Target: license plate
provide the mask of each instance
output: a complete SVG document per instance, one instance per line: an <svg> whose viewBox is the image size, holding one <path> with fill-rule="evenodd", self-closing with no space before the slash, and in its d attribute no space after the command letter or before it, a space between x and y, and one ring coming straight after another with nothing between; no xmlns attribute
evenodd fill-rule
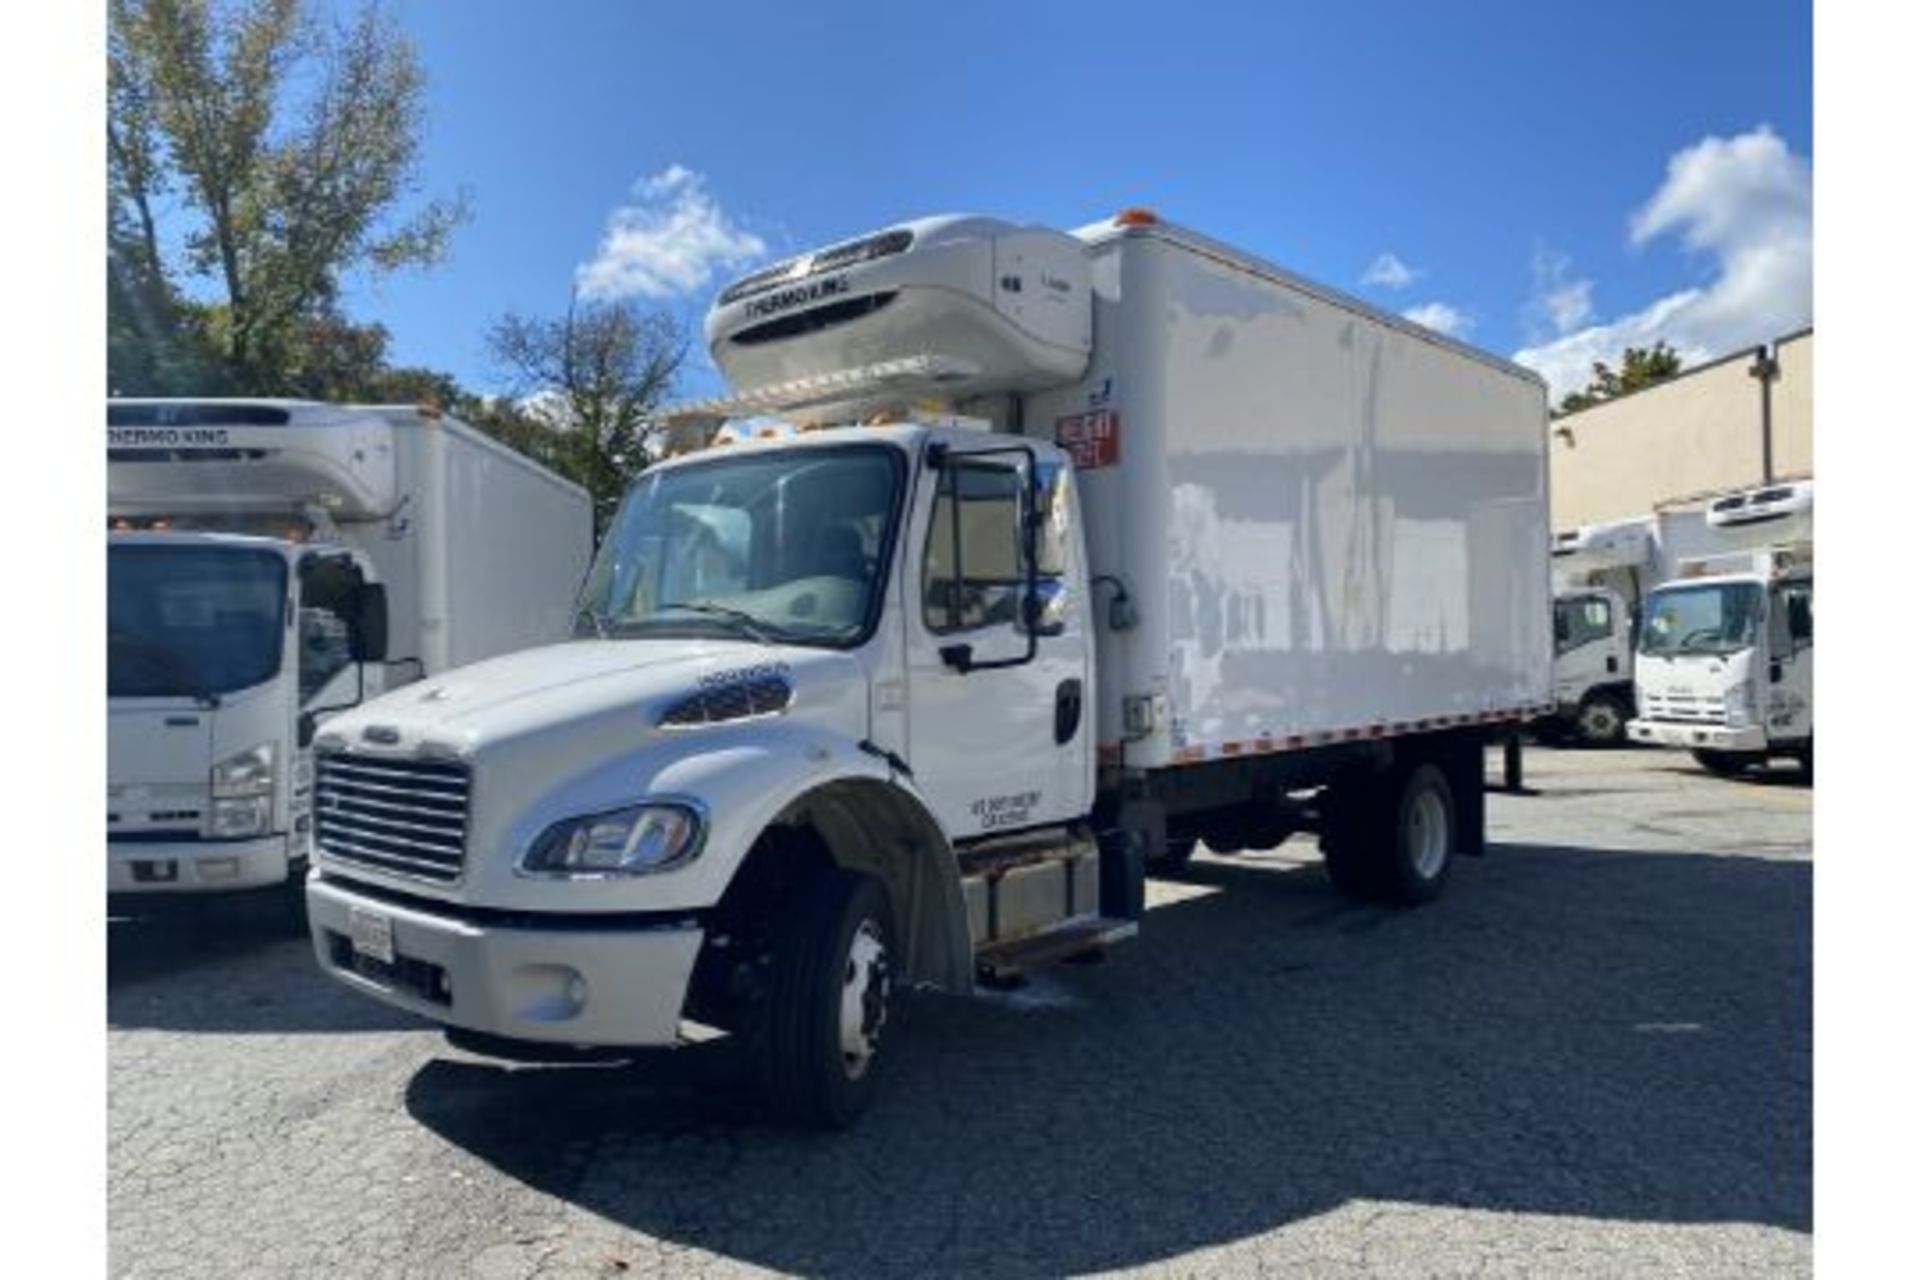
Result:
<svg viewBox="0 0 1920 1280"><path fill-rule="evenodd" d="M391 918L380 913L353 907L350 911L350 940L355 953L387 965L394 963L394 954Z"/></svg>

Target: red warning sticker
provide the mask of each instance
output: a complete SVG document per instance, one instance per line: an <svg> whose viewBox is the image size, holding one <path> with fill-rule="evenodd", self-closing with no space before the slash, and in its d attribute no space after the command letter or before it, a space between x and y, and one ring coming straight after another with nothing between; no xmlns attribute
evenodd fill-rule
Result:
<svg viewBox="0 0 1920 1280"><path fill-rule="evenodd" d="M1120 431L1117 413L1109 408L1063 417L1056 420L1056 443L1069 453L1078 469L1087 470L1116 465L1120 459Z"/></svg>

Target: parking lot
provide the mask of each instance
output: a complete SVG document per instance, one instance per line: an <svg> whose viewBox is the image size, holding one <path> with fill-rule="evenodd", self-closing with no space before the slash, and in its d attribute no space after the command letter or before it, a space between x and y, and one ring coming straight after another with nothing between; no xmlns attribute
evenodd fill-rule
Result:
<svg viewBox="0 0 1920 1280"><path fill-rule="evenodd" d="M1117 1270L1340 1275L1803 1275L1811 1269L1811 790L1789 769L1737 781L1705 776L1683 754L1539 750L1527 752L1529 794L1490 797L1490 855L1461 864L1443 901L1409 913L1351 904L1334 894L1306 840L1234 859L1199 857L1180 882L1155 882L1141 938L1098 964L1056 969L1020 990L973 1000L919 996L901 1002L883 1097L854 1132L828 1137L769 1129L726 1087L697 1087L729 1064L714 1047L617 1067L504 1067L451 1050L432 1028L352 995L319 975L304 938L271 917L213 925L120 919L110 925L110 1257L118 1276L614 1276L767 1270L821 1274L1033 1275Z"/></svg>

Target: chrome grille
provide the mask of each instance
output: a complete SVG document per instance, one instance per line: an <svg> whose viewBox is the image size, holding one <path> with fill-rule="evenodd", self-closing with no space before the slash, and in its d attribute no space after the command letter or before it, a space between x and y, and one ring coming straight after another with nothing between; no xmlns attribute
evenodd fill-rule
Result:
<svg viewBox="0 0 1920 1280"><path fill-rule="evenodd" d="M1724 698L1683 694L1649 694L1645 696L1647 719L1706 724L1726 724Z"/></svg>
<svg viewBox="0 0 1920 1280"><path fill-rule="evenodd" d="M401 874L443 883L459 877L464 859L470 780L465 764L332 753L317 756L315 789L316 843L330 856Z"/></svg>

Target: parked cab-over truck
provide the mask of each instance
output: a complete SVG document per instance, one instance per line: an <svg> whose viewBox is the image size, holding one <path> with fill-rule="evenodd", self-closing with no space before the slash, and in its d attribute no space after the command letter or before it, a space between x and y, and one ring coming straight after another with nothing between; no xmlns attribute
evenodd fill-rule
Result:
<svg viewBox="0 0 1920 1280"><path fill-rule="evenodd" d="M117 400L108 401L108 889L121 902L299 884L305 872L311 820L310 740L320 719L390 689L457 665L562 636L592 549L586 492L450 418L411 407L355 407L280 400Z"/></svg>
<svg viewBox="0 0 1920 1280"><path fill-rule="evenodd" d="M1138 210L1069 235L970 216L924 219L802 256L742 279L720 292L705 329L735 394L669 415L684 452L638 478L610 527L582 595L575 640L446 673L331 721L317 742L318 830L308 912L318 963L351 988L443 1023L458 1042L506 1055L673 1044L723 1031L751 1052L770 1100L795 1119L841 1125L872 1096L891 990L904 983L968 992L981 973L1015 973L1132 935L1142 916L1144 866L1175 861L1202 839L1218 851L1275 844L1297 829L1317 828L1333 880L1350 893L1410 904L1433 898L1484 837L1483 735L1547 708L1550 656L1543 385L1535 376ZM387 841L379 824L397 803L411 825Z"/></svg>
<svg viewBox="0 0 1920 1280"><path fill-rule="evenodd" d="M1652 517L1583 526L1556 534L1552 545L1554 662L1553 666L1554 714L1547 724L1554 730L1571 730L1578 741L1590 746L1615 746L1626 741L1626 726L1633 713L1633 644L1638 613L1646 588L1658 579L1658 546Z"/></svg>
<svg viewBox="0 0 1920 1280"><path fill-rule="evenodd" d="M1627 728L1636 743L1687 749L1703 767L1715 773L1736 774L1778 756L1792 759L1810 773L1813 761L1813 485L1809 480L1775 484L1719 496L1705 503L1705 521L1723 537L1747 542L1745 549L1683 558L1671 579L1648 598L1635 667L1637 715Z"/></svg>

